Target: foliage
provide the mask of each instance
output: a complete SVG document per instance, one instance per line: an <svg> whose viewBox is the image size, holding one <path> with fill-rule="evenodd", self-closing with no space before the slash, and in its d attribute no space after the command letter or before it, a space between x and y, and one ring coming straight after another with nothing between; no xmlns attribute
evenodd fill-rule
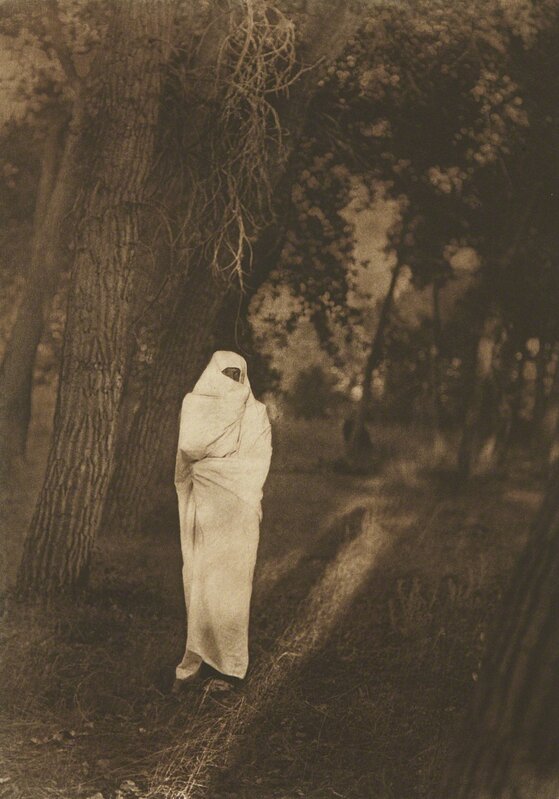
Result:
<svg viewBox="0 0 559 799"><path fill-rule="evenodd" d="M486 282L492 283L492 294L520 300L525 296L519 255L541 248L541 220L554 212L551 194L558 172L556 136L556 82L549 85L546 76L555 72L552 66L557 51L553 23L558 11L557 3L548 3L549 18L535 12L520 33L518 15L511 30L498 4L430 4L429 11L420 3L406 11L388 8L363 31L324 81L325 97L320 108L339 107L338 123L356 165L383 179L396 195L405 194L407 203L400 227L394 230L393 242L400 259L411 266L419 286L435 280L444 281L451 275L449 260L460 247L473 246L482 256ZM544 186L549 186L546 211L538 202L539 214L524 218L533 210L533 192L546 195Z"/></svg>
<svg viewBox="0 0 559 799"><path fill-rule="evenodd" d="M348 263L351 263L353 245L352 226L341 216L350 199L351 175L346 164L316 136L309 136L304 138L293 167L294 174L288 206L283 213L283 220L286 227L285 242L281 251L278 265L271 275L272 284L287 285L302 302L302 310L313 322L323 344L331 344L332 324L339 321L348 322L351 317L347 302L349 284ZM287 321L288 331L296 324L298 316L294 314Z"/></svg>
<svg viewBox="0 0 559 799"><path fill-rule="evenodd" d="M282 214L286 226L284 246L270 282L272 293L284 286L302 303L275 327L293 329L303 311L312 321L323 345L337 362L349 354L340 347L339 328L347 341L363 339L364 315L353 308L349 299L355 288L354 232L344 215L356 180L366 185L371 199L379 186L399 203L402 217L390 232L389 248L394 248L399 262L409 265L418 290L436 281L440 290L454 277L454 258L469 247L481 263L467 319L459 313L446 347L448 359L465 363L471 356L472 338L491 298L499 299L514 348L533 335L549 340L557 335L556 305L559 300L559 266L557 262L556 187L559 176L558 82L547 78L557 73L556 1L542 4L505 5L498 2L381 4L347 45L342 55L316 75L317 89L303 146L293 164L291 197Z"/></svg>

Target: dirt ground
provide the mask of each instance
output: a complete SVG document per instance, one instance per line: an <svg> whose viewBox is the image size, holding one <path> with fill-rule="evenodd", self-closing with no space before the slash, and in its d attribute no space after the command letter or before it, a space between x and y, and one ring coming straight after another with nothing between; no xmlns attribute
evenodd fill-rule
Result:
<svg viewBox="0 0 559 799"><path fill-rule="evenodd" d="M375 427L370 433L386 460L378 474L367 478L341 475L331 468L339 448L339 421L279 422L274 425L274 459L265 492L263 526L254 591L251 638L251 666L245 687L222 695L203 685L177 698L169 693L175 664L182 654L185 624L180 573L180 553L175 509L162 515L158 526L127 540L115 533L98 543L91 586L80 603L49 609L6 602L1 637L0 799L128 799L134 797L237 799L323 798L430 799L462 725L499 598L524 541L541 495L541 484L526 458L514 460L506 478L478 480L461 487L452 476L450 455L435 460L427 432ZM46 441L44 418L36 421L36 445L12 508L4 580L12 580L22 533L40 477Z"/></svg>

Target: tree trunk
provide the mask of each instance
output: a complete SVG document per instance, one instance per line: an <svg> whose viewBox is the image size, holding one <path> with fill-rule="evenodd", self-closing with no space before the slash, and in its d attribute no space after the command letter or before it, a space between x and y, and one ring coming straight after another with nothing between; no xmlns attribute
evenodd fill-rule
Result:
<svg viewBox="0 0 559 799"><path fill-rule="evenodd" d="M67 126L64 121L57 121L48 133L44 148L34 219L34 228L30 266L28 272L26 286L0 369L0 475L8 475L12 457L25 455L28 428L31 412L31 401L33 373L37 349L43 330L47 311L58 280L63 261L61 242L64 223L75 195L75 174L77 146L82 120L82 105L77 99L69 127L66 133L61 156L61 143Z"/></svg>
<svg viewBox="0 0 559 799"><path fill-rule="evenodd" d="M363 451L366 431L365 426L366 417L370 404L372 393L372 378L374 370L379 366L382 360L385 336L388 325L400 269L400 265L398 263L393 270L387 294L383 302L377 327L365 365L362 382L362 394L355 413L352 419L351 430L346 446L346 455L349 461L356 463L368 454Z"/></svg>
<svg viewBox="0 0 559 799"><path fill-rule="evenodd" d="M559 461L559 351L555 347L554 369L552 386L546 402L540 425L540 439L542 443L542 448L545 463L548 468L553 468Z"/></svg>
<svg viewBox="0 0 559 799"><path fill-rule="evenodd" d="M542 421L545 410L546 398L546 379L549 372L549 367L552 349L549 343L540 337L539 341L540 343L538 352L536 357L537 365L537 378L535 394L532 433L534 438L537 438L538 432L541 428Z"/></svg>
<svg viewBox="0 0 559 799"><path fill-rule="evenodd" d="M236 334L237 310L241 309L243 324L247 324L246 312L250 298L265 279L277 256L279 234L276 226L271 226L260 238L254 248L254 272L245 282L245 293L241 295L236 288L214 278L203 259L192 265L186 284L175 300L175 310L169 313L161 332L151 369L144 382L123 406L119 437L118 459L112 481L102 526L106 533L130 534L138 531L146 520L174 495L173 476L180 404L185 393L191 389L213 349L238 349Z"/></svg>
<svg viewBox="0 0 559 799"><path fill-rule="evenodd" d="M559 794L559 613L559 470L555 469L531 539L518 565L504 602L481 674L470 723L464 738L467 743L463 754L451 771L440 797L458 799L555 799Z"/></svg>
<svg viewBox="0 0 559 799"><path fill-rule="evenodd" d="M498 385L495 375L495 369L503 334L502 320L498 310L491 309L484 320L480 337L477 344L475 370L470 400L466 412L462 437L458 457L458 467L460 475L466 479L476 472L489 471L495 462L498 450L498 432L497 417L499 413L499 396Z"/></svg>
<svg viewBox="0 0 559 799"><path fill-rule="evenodd" d="M519 375L518 394L517 413L516 420L518 437L523 443L528 444L532 438L535 422L534 416L536 399L538 376L538 359L528 347L528 342L524 342L523 357Z"/></svg>
<svg viewBox="0 0 559 799"><path fill-rule="evenodd" d="M152 370L142 392L131 407L131 403L124 405L128 410L128 419L122 421L119 438L118 461L112 480L103 519L102 529L107 533L131 534L138 531L144 520L168 498L164 490L173 491L173 475L180 404L185 392L190 391L212 349L212 331L227 288L225 282L218 283L203 261L185 284L174 314L170 314L170 322L162 335Z"/></svg>
<svg viewBox="0 0 559 799"><path fill-rule="evenodd" d="M95 125L95 138L89 137L91 153L81 227L79 231L71 285L52 444L47 463L45 479L26 540L17 587L25 593L50 593L77 588L87 575L91 551L101 519L101 513L114 464L117 421L128 365L131 316L136 305L135 283L138 261L144 253L140 242L141 218L149 193L159 111L163 67L171 37L171 3L146 4L123 0L115 5L108 40L91 76L92 93L88 98L89 125Z"/></svg>
<svg viewBox="0 0 559 799"><path fill-rule="evenodd" d="M154 363L142 392L131 391L126 398L122 386L112 404L122 412L117 426L111 416L110 439L104 435L111 454L104 459L108 468L102 472L102 493L96 488L96 510L89 510L94 519L90 526L96 531L102 513L107 529L137 529L140 517L153 508L158 498L158 477L172 478L171 465L174 457L177 409L180 398L200 369L210 343L210 332L224 294L209 277L199 273L200 284L191 284L192 291L184 294L180 285L176 293L185 299L181 307L168 306L163 326L155 332ZM360 21L343 0L329 4L329 14L324 14L325 0L309 0L302 13L301 51L306 66L318 63L325 55L339 52ZM316 88L315 76L305 71L278 105L286 144L282 159L271 169L270 183L276 185L285 173L287 151L293 148L304 125L304 112ZM191 147L182 148L189 154L188 172L193 183L208 170L208 163L196 164L195 159L208 121L204 115L213 108L211 101L194 103L188 127L191 132ZM224 33L230 32L228 16L217 9L216 17L193 66L211 74L222 46ZM201 239L200 227L207 235L211 212L207 218L196 219L183 233ZM107 496L106 477L114 471L114 479L110 490L111 502L105 507ZM119 378L124 381L126 368L119 371ZM125 356L119 345L119 357L125 362ZM118 472L114 469L118 450ZM118 146L120 132L114 135ZM145 4L137 4L140 13ZM136 75L143 74L140 67ZM50 494L45 488L45 498ZM206 291L214 294L209 298Z"/></svg>
<svg viewBox="0 0 559 799"><path fill-rule="evenodd" d="M443 426L444 411L442 397L442 343L443 339L440 309L440 283L435 279L432 287L433 309L432 336L432 344L430 352L431 382L433 409L433 432L434 438L433 447L434 455L438 455L444 451Z"/></svg>
<svg viewBox="0 0 559 799"><path fill-rule="evenodd" d="M226 286L220 286L202 271L196 271L200 284L187 291L175 310L169 310L157 335L158 342L154 350L154 368L150 370L143 388L133 403L133 413L122 419L118 462L104 515L103 529L107 531L134 532L140 528L144 519L153 513L162 502L165 485L172 491L172 470L175 458L178 412L181 398L192 385L209 353L216 320L226 296L232 297ZM308 0L302 16L306 21L301 28L301 49L306 63L315 64L324 58L335 58L359 24L359 20L342 0L331 2L326 16L324 0ZM307 70L278 103L278 112L283 124L285 146L282 160L270 166L270 182L274 189L274 201L286 191L289 172L289 160L305 127L307 109L316 87L316 76ZM277 245L277 231L273 224L262 232L254 246L254 273L248 278L254 290L269 270L263 254ZM206 67L212 64L213 53L220 50L220 27L224 19L222 14L218 23L213 25L211 39L206 41L203 56ZM203 131L208 123L200 109L193 129ZM207 221L203 219L199 222L203 228Z"/></svg>

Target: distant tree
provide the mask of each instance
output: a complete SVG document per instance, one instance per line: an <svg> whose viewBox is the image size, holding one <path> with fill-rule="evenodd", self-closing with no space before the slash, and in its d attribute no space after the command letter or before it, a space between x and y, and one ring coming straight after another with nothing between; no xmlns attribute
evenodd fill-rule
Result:
<svg viewBox="0 0 559 799"><path fill-rule="evenodd" d="M530 214L524 220L534 182L525 182L522 169L514 191L510 187L509 162L515 163L525 148L529 117L523 107L522 92L535 97L534 87L520 87L524 53L551 21L557 8L548 2L545 13L530 7L522 14L506 15L497 3L439 5L415 4L396 6L380 5L376 16L363 25L319 81L319 89L307 135L300 173L291 194L291 214L280 264L273 277L301 297L324 345L333 352L332 329L338 324L345 325L349 336L360 319L348 314L347 294L351 283L352 228L343 222L343 206L347 204L353 179L382 182L389 194L406 200L400 225L393 231L391 246L398 252L398 263L411 266L415 286L435 285L438 292L453 273L449 264L450 252L465 246L475 247L481 255L489 295L494 296L507 282L506 296L519 297L512 268L529 237ZM365 363L363 399L355 432L358 440L370 379L385 329L383 325ZM545 116L540 106L535 113L539 130ZM438 356L434 355L433 380L439 372ZM545 68L540 58L538 75Z"/></svg>
<svg viewBox="0 0 559 799"><path fill-rule="evenodd" d="M559 347L556 345L554 349L554 358L550 361L551 365L551 384L545 401L545 405L539 425L540 440L539 442L545 464L549 467L553 468L559 461L559 370L558 366L559 356Z"/></svg>
<svg viewBox="0 0 559 799"><path fill-rule="evenodd" d="M536 310L537 284L546 283L548 296L559 297L549 278L549 244L553 235L546 219L554 217L553 185L557 182L556 95L544 77L554 73L556 3L548 3L545 10L527 5L522 14L507 16L498 5L455 4L429 11L423 7L383 9L375 25L365 29L354 41L351 52L343 54L325 86L324 117L332 117L331 106L338 107L337 131L353 171L365 165L397 195L406 196L405 211L393 242L400 262L410 265L416 286L443 285L450 275L449 254L462 246L474 247L481 256L482 303L479 308L479 334L486 343L489 330L498 331L489 319L498 298L506 327L515 327L517 337L527 325L538 326L553 318L550 305L540 293L540 315ZM502 394L485 392L485 381L472 388L466 429L481 431L485 421L474 415L491 407L488 417L498 421ZM486 453L495 431L487 428L487 441L465 431L459 463L471 469L480 452ZM481 374L483 370L479 363L471 372Z"/></svg>
<svg viewBox="0 0 559 799"><path fill-rule="evenodd" d="M76 69L72 51L67 39L68 25L63 25L56 0L48 0L42 8L26 16L16 4L7 20L0 16L0 24L8 28L7 42L11 40L14 50L21 49L28 62L36 61L39 66L34 77L26 82L26 73L14 79L22 82L18 90L20 102L25 104L26 112L23 120L14 126L39 140L38 148L42 148L40 175L36 191L30 261L26 276L26 283L0 368L0 473L7 475L12 457L25 454L31 410L33 374L38 344L43 333L46 315L66 259L63 247L69 212L76 199L80 148L86 101L83 95L83 82ZM71 20L78 25L79 34L73 38L72 45L83 53L88 50L91 33L78 19ZM87 7L84 3L79 10L82 14ZM4 15L11 10L3 8Z"/></svg>
<svg viewBox="0 0 559 799"><path fill-rule="evenodd" d="M87 126L95 125L95 139L89 151L87 184L76 250L52 443L45 477L26 542L19 574L19 588L25 592L50 592L81 583L87 572L94 532L99 523L114 463L114 443L129 357L128 327L136 306L135 286L138 274L139 242L142 220L150 193L150 181L159 116L161 80L169 54L171 7L166 1L149 7L124 0L114 6L107 43L88 78Z"/></svg>
<svg viewBox="0 0 559 799"><path fill-rule="evenodd" d="M288 403L295 416L307 419L327 417L334 408L340 398L335 389L336 378L327 374L321 365L312 365L299 372L288 394Z"/></svg>
<svg viewBox="0 0 559 799"><path fill-rule="evenodd" d="M361 443L367 440L364 434L365 424L372 400L372 379L374 371L380 367L384 354L385 337L394 301L394 295L400 271L401 264L397 263L393 269L388 291L382 303L378 324L366 359L363 374L360 399L355 413L351 421L351 433L346 442L346 454L350 460L361 460L366 453L361 453Z"/></svg>

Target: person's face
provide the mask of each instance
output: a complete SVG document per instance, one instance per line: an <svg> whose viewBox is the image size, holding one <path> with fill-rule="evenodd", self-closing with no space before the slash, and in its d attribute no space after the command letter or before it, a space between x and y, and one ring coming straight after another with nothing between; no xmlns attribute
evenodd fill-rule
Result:
<svg viewBox="0 0 559 799"><path fill-rule="evenodd" d="M236 367L227 367L222 370L222 373L236 382L240 382L241 374L241 370Z"/></svg>

